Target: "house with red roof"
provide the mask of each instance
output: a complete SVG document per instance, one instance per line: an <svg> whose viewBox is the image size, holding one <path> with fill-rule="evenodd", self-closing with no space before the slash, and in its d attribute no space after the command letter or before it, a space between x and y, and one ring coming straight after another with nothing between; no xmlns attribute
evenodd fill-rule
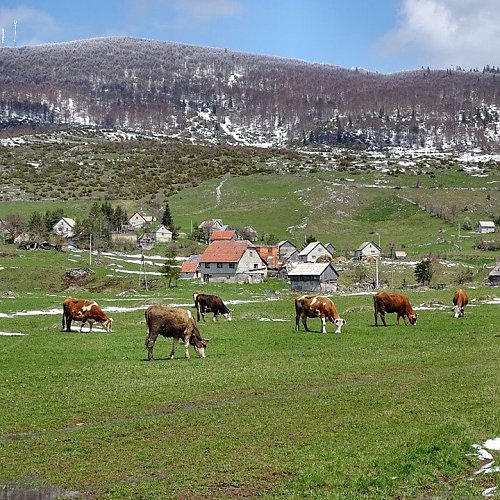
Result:
<svg viewBox="0 0 500 500"><path fill-rule="evenodd" d="M191 255L187 260L182 263L180 274L180 278L190 279L199 277L199 262L202 255Z"/></svg>
<svg viewBox="0 0 500 500"><path fill-rule="evenodd" d="M221 240L229 241L233 240L237 240L238 238L235 230L214 230L211 235L210 238L210 242Z"/></svg>
<svg viewBox="0 0 500 500"><path fill-rule="evenodd" d="M210 244L200 258L198 271L204 282L216 281L221 282L248 283L255 283L262 282L267 275L267 268L266 263L259 254L256 247L249 240L216 240Z"/></svg>
<svg viewBox="0 0 500 500"><path fill-rule="evenodd" d="M268 268L277 269L279 260L279 250L277 245L256 245L257 250L262 259L266 262Z"/></svg>

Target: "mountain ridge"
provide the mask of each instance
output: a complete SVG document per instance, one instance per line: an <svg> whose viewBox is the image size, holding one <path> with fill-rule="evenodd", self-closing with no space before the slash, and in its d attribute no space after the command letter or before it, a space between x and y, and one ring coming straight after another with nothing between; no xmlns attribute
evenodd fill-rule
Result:
<svg viewBox="0 0 500 500"><path fill-rule="evenodd" d="M0 49L0 128L11 128L21 123L37 126L81 125L153 132L201 143L283 147L315 145L330 147L380 148L398 146L410 148L461 149L480 148L497 151L500 145L500 80L495 73L472 71L423 69L384 74L314 62L177 43L126 37L103 37L56 44Z"/></svg>

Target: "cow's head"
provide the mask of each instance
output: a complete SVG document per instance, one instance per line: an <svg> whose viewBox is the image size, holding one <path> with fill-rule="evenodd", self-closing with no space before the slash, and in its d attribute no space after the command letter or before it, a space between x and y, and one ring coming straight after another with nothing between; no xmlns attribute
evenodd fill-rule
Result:
<svg viewBox="0 0 500 500"><path fill-rule="evenodd" d="M196 301L196 299L199 294L199 293L200 292L197 291L193 292L193 300Z"/></svg>
<svg viewBox="0 0 500 500"><path fill-rule="evenodd" d="M228 312L227 313L223 313L224 318L229 321L233 320L232 319L232 311L228 309Z"/></svg>
<svg viewBox="0 0 500 500"><path fill-rule="evenodd" d="M107 320L102 323L104 328L106 332L111 332L112 330L112 324L113 320L112 318L108 318Z"/></svg>
<svg viewBox="0 0 500 500"><path fill-rule="evenodd" d="M454 307L454 318L458 318L463 316L464 312L464 307L458 306L458 305Z"/></svg>
<svg viewBox="0 0 500 500"><path fill-rule="evenodd" d="M333 323L337 326L336 327L335 333L341 333L341 329L344 324L346 324L347 321L346 320L341 318L336 318Z"/></svg>
<svg viewBox="0 0 500 500"><path fill-rule="evenodd" d="M408 314L408 318L409 322L411 325L415 325L417 321L417 314L415 313L410 313L412 314Z"/></svg>
<svg viewBox="0 0 500 500"><path fill-rule="evenodd" d="M205 349L210 339L207 339L201 338L201 340L195 339L193 346L196 352L200 358L205 358Z"/></svg>

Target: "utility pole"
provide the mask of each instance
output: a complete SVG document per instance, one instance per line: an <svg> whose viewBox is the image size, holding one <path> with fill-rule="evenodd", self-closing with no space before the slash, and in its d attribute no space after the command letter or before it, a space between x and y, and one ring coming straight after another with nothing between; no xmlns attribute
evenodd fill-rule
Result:
<svg viewBox="0 0 500 500"><path fill-rule="evenodd" d="M89 239L89 266L93 265L92 264L92 235L90 232Z"/></svg>
<svg viewBox="0 0 500 500"><path fill-rule="evenodd" d="M145 289L148 290L148 286L147 277L145 269L145 264L144 259L143 248L141 244L141 262L140 267L139 282L139 286L141 286L142 282L143 281L145 286ZM143 280L141 280L142 276Z"/></svg>

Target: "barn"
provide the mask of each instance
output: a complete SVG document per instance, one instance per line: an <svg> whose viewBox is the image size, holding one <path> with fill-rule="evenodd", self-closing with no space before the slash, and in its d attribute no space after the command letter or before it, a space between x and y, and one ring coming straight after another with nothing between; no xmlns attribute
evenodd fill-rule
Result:
<svg viewBox="0 0 500 500"><path fill-rule="evenodd" d="M298 263L293 269L288 272L288 276L293 291L316 292L329 292L337 290L338 273L330 262L324 262L322 263Z"/></svg>
<svg viewBox="0 0 500 500"><path fill-rule="evenodd" d="M493 286L497 286L500 285L500 264L497 264L489 274L487 278L488 283Z"/></svg>

